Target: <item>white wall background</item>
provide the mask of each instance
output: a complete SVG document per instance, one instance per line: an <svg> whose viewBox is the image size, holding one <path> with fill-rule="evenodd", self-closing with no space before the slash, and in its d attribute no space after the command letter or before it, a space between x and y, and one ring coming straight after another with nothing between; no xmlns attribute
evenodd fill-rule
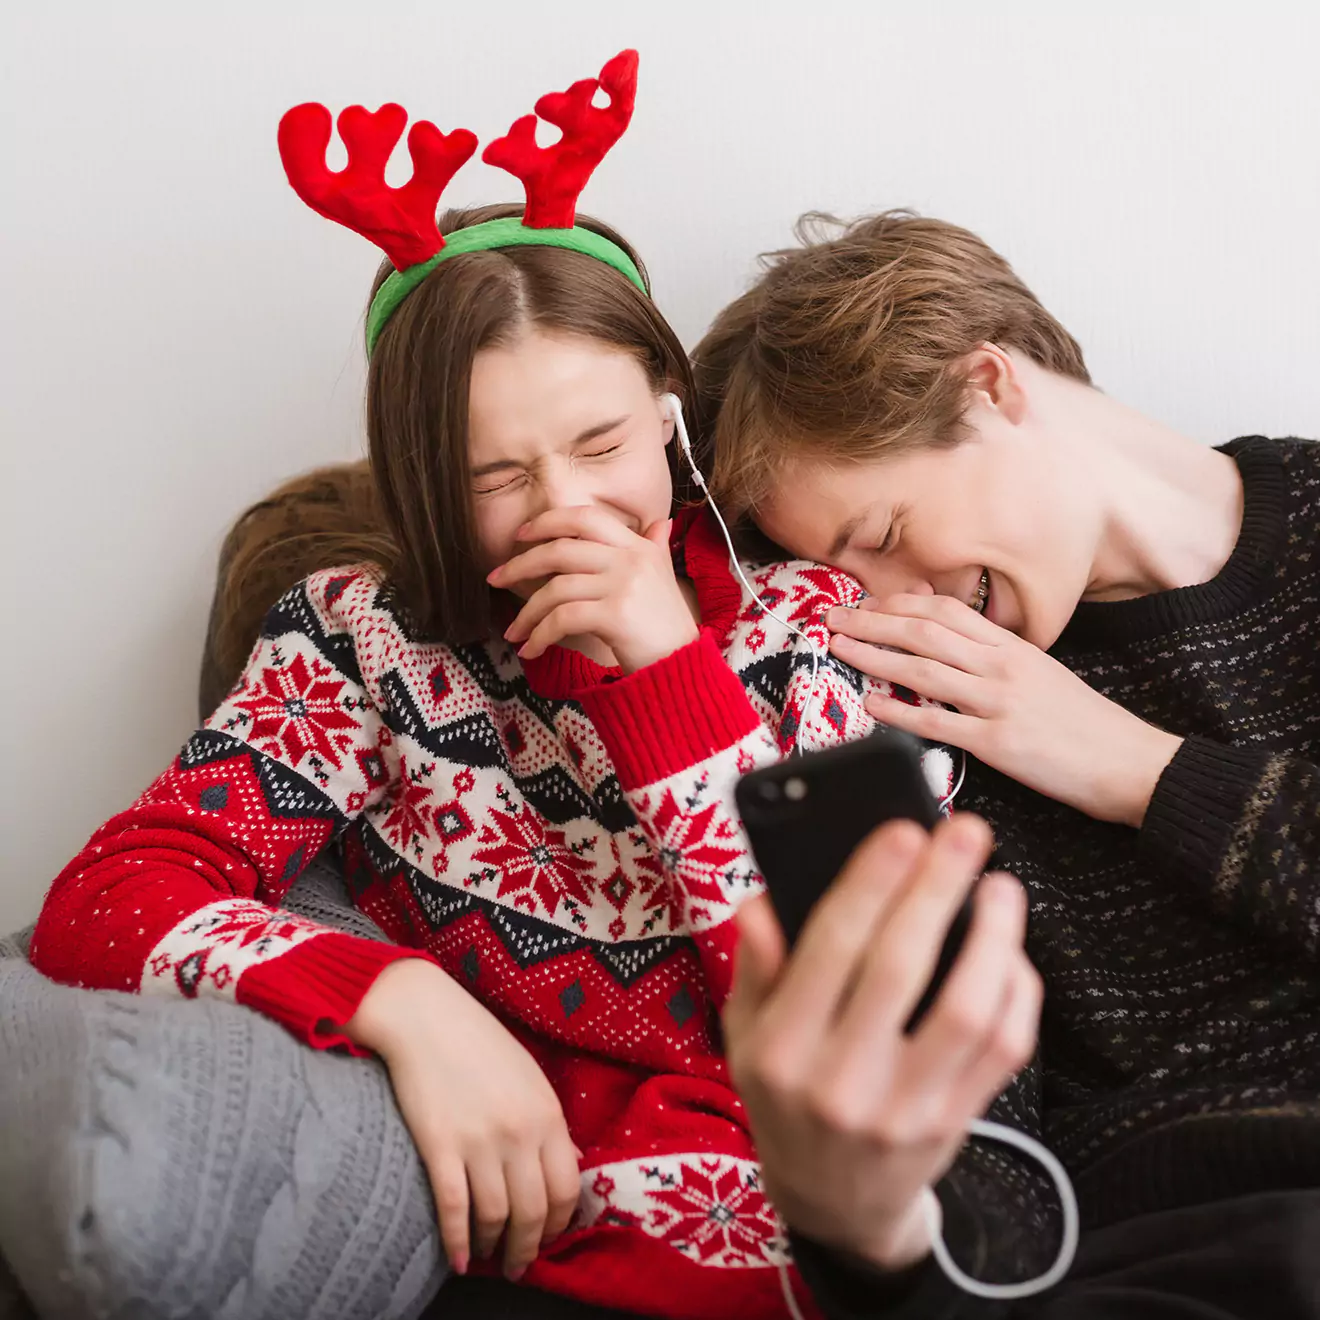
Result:
<svg viewBox="0 0 1320 1320"><path fill-rule="evenodd" d="M230 519L287 474L360 452L361 310L377 257L367 242L312 215L285 184L274 143L278 116L296 101L403 103L414 116L496 137L542 93L588 75L626 44L642 51L641 92L632 130L588 187L585 204L633 238L652 270L658 297L687 343L750 277L756 252L785 244L793 217L811 207L854 213L903 203L970 226L1000 248L1082 342L1102 387L1209 443L1246 431L1320 433L1320 6L1303 3L1105 3L709 0L458 3L428 0L227 0L218 4L43 2L5 6L0 25L0 96L3 100L2 376L5 568L0 929L34 917L47 883L92 830L162 769L193 727L197 667L217 548ZM473 162L454 183L459 202L518 197L515 181Z"/></svg>

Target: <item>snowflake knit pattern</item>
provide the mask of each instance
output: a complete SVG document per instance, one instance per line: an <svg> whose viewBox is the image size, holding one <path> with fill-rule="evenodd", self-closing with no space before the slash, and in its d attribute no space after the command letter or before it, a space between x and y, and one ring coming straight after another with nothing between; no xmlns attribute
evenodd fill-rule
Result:
<svg viewBox="0 0 1320 1320"><path fill-rule="evenodd" d="M852 579L813 564L777 565L752 577L763 602L813 639L821 658L739 586L710 516L693 512L675 521L675 562L696 587L704 627L697 642L628 677L559 647L525 666L503 640L456 647L415 641L373 569L320 572L274 608L239 686L134 806L105 825L55 882L33 940L32 961L57 980L142 993L230 998L272 1016L313 1046L347 1045L342 1029L381 968L399 957L429 956L506 1022L546 1071L583 1157L578 1215L524 1276L527 1284L582 1300L671 1317L780 1316L786 1311L779 1271L790 1264L787 1233L764 1194L748 1128L719 1047L718 1012L730 988L737 904L763 887L731 799L738 776L804 746L832 745L870 733L863 678L828 657L823 611L863 598ZM274 910L302 868L339 836L353 900L393 941L377 943ZM948 793L951 761L944 748L926 752L926 773L939 796Z"/></svg>

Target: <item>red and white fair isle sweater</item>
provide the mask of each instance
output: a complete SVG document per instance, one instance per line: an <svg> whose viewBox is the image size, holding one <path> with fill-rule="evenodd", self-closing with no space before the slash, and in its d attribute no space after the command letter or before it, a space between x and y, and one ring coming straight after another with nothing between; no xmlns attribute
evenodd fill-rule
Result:
<svg viewBox="0 0 1320 1320"><path fill-rule="evenodd" d="M786 1231L763 1194L751 1139L720 1050L717 1015L730 986L736 905L762 886L731 800L737 776L794 749L853 740L871 730L860 676L824 657L813 687L811 650L743 592L709 514L676 520L675 562L696 587L704 626L699 641L628 677L560 647L525 666L502 639L456 647L412 641L369 569L320 572L287 595L271 613L240 685L133 806L106 824L53 884L31 945L33 963L60 981L157 995L227 997L275 1018L313 1046L347 1045L342 1029L380 969L424 950L510 1026L553 1082L574 1140L584 1153L577 1217L526 1273L526 1283L590 1302L670 1317L781 1316L786 1311L778 1268L789 1263ZM340 933L275 909L302 868L340 833L353 901L386 931L391 944ZM825 647L822 611L863 595L851 578L797 562L760 571L752 578L766 603ZM948 754L932 750L927 767L935 787L947 792Z"/></svg>

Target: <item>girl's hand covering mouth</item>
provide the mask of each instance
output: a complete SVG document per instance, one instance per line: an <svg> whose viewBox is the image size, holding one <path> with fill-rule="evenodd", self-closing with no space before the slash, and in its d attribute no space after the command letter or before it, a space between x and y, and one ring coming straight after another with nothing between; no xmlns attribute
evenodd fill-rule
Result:
<svg viewBox="0 0 1320 1320"><path fill-rule="evenodd" d="M669 548L670 520L659 520L639 535L599 508L582 506L548 510L520 528L517 540L536 543L490 573L487 580L494 587L507 590L517 583L547 579L529 598L504 634L524 659L532 659L567 637L594 636L610 648L625 673L632 673L675 652L698 638L698 628L675 576Z"/></svg>

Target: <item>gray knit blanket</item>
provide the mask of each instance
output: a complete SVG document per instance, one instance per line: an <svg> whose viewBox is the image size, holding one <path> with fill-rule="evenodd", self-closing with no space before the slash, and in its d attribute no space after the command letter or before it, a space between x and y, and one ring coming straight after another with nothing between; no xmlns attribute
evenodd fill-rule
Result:
<svg viewBox="0 0 1320 1320"><path fill-rule="evenodd" d="M36 1315L51 1320L202 1320L351 1320L356 1317L413 1320L439 1290L445 1271L425 1173L378 1061L308 1049L275 1024L237 1005L210 1000L172 1001L55 986L26 962L26 937L0 939L0 1320ZM378 939L381 932L349 905L336 869L318 862L297 883L287 906L303 914Z"/></svg>

